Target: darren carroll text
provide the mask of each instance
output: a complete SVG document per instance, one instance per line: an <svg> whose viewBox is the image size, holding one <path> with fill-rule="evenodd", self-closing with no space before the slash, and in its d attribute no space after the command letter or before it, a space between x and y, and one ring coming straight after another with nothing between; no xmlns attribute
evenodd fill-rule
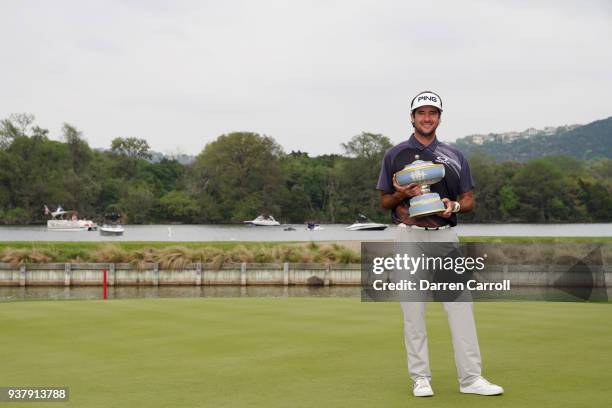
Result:
<svg viewBox="0 0 612 408"><path fill-rule="evenodd" d="M416 291L421 290L444 291L461 291L465 289L479 291L487 291L491 290L498 291L510 291L510 280L504 280L501 282L479 282L475 280L468 280L466 283L462 282L431 282L427 280L419 280L417 288L417 282L406 280L401 280L397 282L384 282L381 280L375 280L372 285L375 290L380 291L384 291L388 290L395 291Z"/></svg>

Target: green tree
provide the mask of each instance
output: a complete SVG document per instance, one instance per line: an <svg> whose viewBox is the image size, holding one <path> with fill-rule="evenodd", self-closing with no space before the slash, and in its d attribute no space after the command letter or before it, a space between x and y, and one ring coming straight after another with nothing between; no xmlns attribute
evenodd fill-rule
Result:
<svg viewBox="0 0 612 408"><path fill-rule="evenodd" d="M511 186L505 184L499 191L499 209L501 213L504 220L506 220L510 218L513 212L519 205L519 198L514 192Z"/></svg>
<svg viewBox="0 0 612 408"><path fill-rule="evenodd" d="M188 196L187 192L181 191L172 191L160 198L159 203L161 210L165 217L165 220L172 221L176 221L188 223L193 221L197 216L200 208L196 200Z"/></svg>
<svg viewBox="0 0 612 408"><path fill-rule="evenodd" d="M150 213L152 210L155 203L153 194L147 185L128 185L124 190L118 206L122 213L126 216L130 223L137 224L143 224L150 221Z"/></svg>
<svg viewBox="0 0 612 408"><path fill-rule="evenodd" d="M144 159L148 159L151 157L149 144L145 139L141 139L132 137L128 138L121 138L119 137L112 140L111 145L111 151L116 154L121 156L125 156L131 158Z"/></svg>
<svg viewBox="0 0 612 408"><path fill-rule="evenodd" d="M380 207L380 192L376 189L376 185L380 171L381 164L385 151L392 146L389 138L381 134L363 132L359 135L355 135L348 143L341 143L347 157L339 161L337 184L335 185L339 200L334 210L339 220L346 222L353 221L358 213L362 213L374 219L380 219L388 215Z"/></svg>
<svg viewBox="0 0 612 408"><path fill-rule="evenodd" d="M114 156L115 160L116 168L115 174L123 179L137 178L137 174L140 167L145 167L145 160L151 157L149 150L149 146L146 140L135 138L114 138L111 143L111 152Z"/></svg>
<svg viewBox="0 0 612 408"><path fill-rule="evenodd" d="M86 169L87 169L92 158L92 153L89 146L82 136L82 132L75 127L67 123L64 123L62 129L63 138L67 145L71 161L71 166L75 173L80 173Z"/></svg>
<svg viewBox="0 0 612 408"><path fill-rule="evenodd" d="M283 186L283 176L280 171L279 160L283 151L273 138L247 132L236 132L218 137L214 142L209 143L197 157L191 172L191 187L194 197L210 197L216 204L215 213L220 213L224 220L239 221L252 218L259 213L269 213L279 217L283 216L279 202L280 193ZM202 208L200 213L205 214L208 208Z"/></svg>
<svg viewBox="0 0 612 408"><path fill-rule="evenodd" d="M572 210L575 192L565 175L553 161L546 158L530 160L517 172L511 181L511 186L520 201L517 211L529 222L551 222L572 219Z"/></svg>
<svg viewBox="0 0 612 408"><path fill-rule="evenodd" d="M35 119L34 115L23 113L10 114L9 117L0 121L0 148L5 148L9 146L15 138L22 136L28 136L28 128L30 128Z"/></svg>

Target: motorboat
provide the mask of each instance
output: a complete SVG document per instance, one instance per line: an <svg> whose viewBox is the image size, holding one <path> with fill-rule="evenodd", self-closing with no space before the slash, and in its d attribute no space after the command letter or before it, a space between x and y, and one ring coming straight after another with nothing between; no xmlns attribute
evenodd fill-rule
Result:
<svg viewBox="0 0 612 408"><path fill-rule="evenodd" d="M79 219L76 211L72 210L64 210L59 204L55 211L51 212L46 205L44 207L46 215L51 215L52 219L47 221L47 229L50 231L93 231L97 230L98 226L95 222L85 219Z"/></svg>
<svg viewBox="0 0 612 408"><path fill-rule="evenodd" d="M346 230L355 231L364 231L385 230L388 226L385 224L377 223L373 222L364 215L363 214L359 214L357 219L354 224L350 225L351 226L346 227Z"/></svg>
<svg viewBox="0 0 612 408"><path fill-rule="evenodd" d="M325 228L321 226L321 225L313 223L307 223L307 230L314 231L322 230Z"/></svg>
<svg viewBox="0 0 612 408"><path fill-rule="evenodd" d="M123 226L120 222L122 216L117 212L110 212L112 213L105 214L103 224L99 229L101 235L106 236L122 236L125 230Z"/></svg>
<svg viewBox="0 0 612 408"><path fill-rule="evenodd" d="M103 224L99 229L101 235L106 236L122 236L125 230L124 227L120 224Z"/></svg>
<svg viewBox="0 0 612 408"><path fill-rule="evenodd" d="M279 222L275 220L273 216L263 217L265 216L261 215L252 220L250 220L244 221L245 224L257 226L280 226Z"/></svg>

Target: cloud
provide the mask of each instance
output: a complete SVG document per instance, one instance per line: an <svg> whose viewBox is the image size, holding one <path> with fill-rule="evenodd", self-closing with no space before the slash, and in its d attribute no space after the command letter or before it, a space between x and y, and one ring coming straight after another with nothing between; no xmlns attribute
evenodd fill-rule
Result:
<svg viewBox="0 0 612 408"><path fill-rule="evenodd" d="M36 114L39 124L57 133L65 120L82 128L92 146L108 146L112 138L119 136L145 137L156 150L196 153L221 133L237 130L250 130L271 135L287 150L303 150L316 154L340 152L340 143L363 131L383 132L397 142L409 135L408 103L414 93L426 88L440 92L447 107L439 138L450 141L470 133L511 130L596 120L610 115L607 102L612 86L607 73L612 69L612 57L604 41L611 37L609 3L604 1L570 2L469 2L437 1L424 3L384 1L285 2L281 1L173 2L72 2L6 3L0 6L0 42L10 63L0 66L5 97L0 100L0 116L16 111Z"/></svg>

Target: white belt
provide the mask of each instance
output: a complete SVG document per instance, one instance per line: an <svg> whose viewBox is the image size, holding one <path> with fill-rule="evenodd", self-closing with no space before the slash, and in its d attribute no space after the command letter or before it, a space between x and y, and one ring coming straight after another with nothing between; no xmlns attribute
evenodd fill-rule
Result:
<svg viewBox="0 0 612 408"><path fill-rule="evenodd" d="M437 227L422 227L414 225L410 225L404 224L403 223L398 225L398 227L403 228L407 228L414 229L431 231L442 230L451 228L451 226L450 225L446 225Z"/></svg>

